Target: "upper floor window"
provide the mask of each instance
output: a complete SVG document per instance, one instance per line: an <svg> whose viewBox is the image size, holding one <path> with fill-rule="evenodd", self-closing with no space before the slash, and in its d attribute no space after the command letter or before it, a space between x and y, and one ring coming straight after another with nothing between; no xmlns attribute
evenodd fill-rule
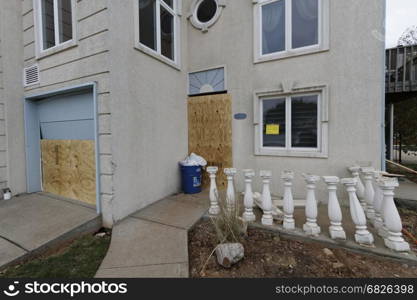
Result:
<svg viewBox="0 0 417 300"><path fill-rule="evenodd" d="M145 52L172 65L177 66L178 64L178 45L179 27L178 4L178 0L137 0L137 10L136 17L137 21L136 40L136 48Z"/></svg>
<svg viewBox="0 0 417 300"><path fill-rule="evenodd" d="M256 46L255 61L262 61L280 58L328 49L328 0L259 0L255 7L255 32Z"/></svg>
<svg viewBox="0 0 417 300"><path fill-rule="evenodd" d="M50 53L56 50L64 48L74 43L74 17L73 13L74 7L74 0L35 0L36 23L37 31L38 54Z"/></svg>
<svg viewBox="0 0 417 300"><path fill-rule="evenodd" d="M66 42L72 40L73 36L72 11L72 7L71 0L41 0L42 38L42 51Z"/></svg>

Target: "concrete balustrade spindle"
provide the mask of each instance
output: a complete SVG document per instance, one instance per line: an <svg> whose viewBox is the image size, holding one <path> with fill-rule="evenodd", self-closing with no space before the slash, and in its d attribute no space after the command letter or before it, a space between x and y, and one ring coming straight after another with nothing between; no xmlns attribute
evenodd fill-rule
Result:
<svg viewBox="0 0 417 300"><path fill-rule="evenodd" d="M224 172L227 178L227 183L226 200L227 211L232 212L235 210L236 206L235 192L234 185L234 177L238 171L234 168L226 168L225 167Z"/></svg>
<svg viewBox="0 0 417 300"><path fill-rule="evenodd" d="M383 227L382 208L383 198L383 194L381 189L379 186L379 181L382 177L383 172L379 171L375 171L374 174L374 192L375 190L373 205L374 203L375 217L373 221L373 224L376 229L382 228Z"/></svg>
<svg viewBox="0 0 417 300"><path fill-rule="evenodd" d="M365 198L367 206L366 207L366 215L369 220L373 221L375 217L375 213L373 201L374 201L374 194L375 194L373 185L374 175L375 170L374 169L370 167L365 167L367 168L361 168L361 171L363 175L365 190Z"/></svg>
<svg viewBox="0 0 417 300"><path fill-rule="evenodd" d="M262 195L262 201L263 215L261 221L263 225L271 226L273 225L272 206L272 202L270 190L270 182L272 177L272 173L271 171L261 170L260 172L260 176L262 179L263 184Z"/></svg>
<svg viewBox="0 0 417 300"><path fill-rule="evenodd" d="M350 211L353 223L354 223L356 228L355 237L355 241L360 244L369 245L373 245L374 239L372 234L368 231L365 213L357 197L356 193L357 179L355 178L346 178L341 181L343 185L345 185L347 191L349 196Z"/></svg>
<svg viewBox="0 0 417 300"><path fill-rule="evenodd" d="M292 182L294 178L294 173L291 171L284 171L282 174L281 178L284 182L284 189L283 204L284 216L283 225L284 229L290 230L294 230L295 228L295 221L293 216L294 210L294 204L292 190Z"/></svg>
<svg viewBox="0 0 417 300"><path fill-rule="evenodd" d="M366 210L365 192L365 188L360 177L360 169L362 169L358 166L354 166L349 168L348 169L352 175L357 181L356 192L358 200L359 198L360 203L364 210L365 212Z"/></svg>
<svg viewBox="0 0 417 300"><path fill-rule="evenodd" d="M337 197L337 186L341 180L337 177L333 176L326 176L322 178L327 185L329 194L328 207L328 213L330 221L329 234L332 239L339 239L346 240L346 234L342 226L342 213L341 209L340 204Z"/></svg>
<svg viewBox="0 0 417 300"><path fill-rule="evenodd" d="M320 177L315 175L303 174L303 176L306 182L307 186L306 206L305 208L306 218L306 222L303 227L303 230L309 235L318 235L321 231L321 230L317 223L317 216L318 214L317 203L315 195L316 184L320 179Z"/></svg>
<svg viewBox="0 0 417 300"><path fill-rule="evenodd" d="M248 170L243 170L245 181L244 204L245 210L243 214L243 219L248 222L252 222L256 220L256 219L255 215L253 211L254 201L252 187L252 182L253 178L255 175L255 171L251 169L246 169Z"/></svg>
<svg viewBox="0 0 417 300"><path fill-rule="evenodd" d="M391 249L398 252L406 252L410 251L410 246L404 239L402 235L402 222L397 208L394 201L394 190L399 186L397 178L384 178L379 181L380 185L379 185L383 193L383 199L384 203L383 210L383 218L385 226L388 232L387 236L384 240L386 246Z"/></svg>
<svg viewBox="0 0 417 300"><path fill-rule="evenodd" d="M209 195L210 203L209 214L214 215L218 215L220 212L220 207L218 201L218 192L216 182L216 174L218 171L218 167L214 166L210 166L212 167L207 167L207 173L209 174L210 182L210 186Z"/></svg>

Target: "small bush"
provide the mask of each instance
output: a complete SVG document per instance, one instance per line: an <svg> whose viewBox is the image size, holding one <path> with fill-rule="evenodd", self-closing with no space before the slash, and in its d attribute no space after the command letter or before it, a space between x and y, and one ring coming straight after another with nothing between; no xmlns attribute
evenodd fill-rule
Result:
<svg viewBox="0 0 417 300"><path fill-rule="evenodd" d="M214 216L210 217L215 229L216 234L219 244L224 243L239 243L243 237L247 235L247 223L239 216L240 210L238 202L236 200L235 206L231 209L227 207L227 198L226 201L219 199L220 212L218 216Z"/></svg>

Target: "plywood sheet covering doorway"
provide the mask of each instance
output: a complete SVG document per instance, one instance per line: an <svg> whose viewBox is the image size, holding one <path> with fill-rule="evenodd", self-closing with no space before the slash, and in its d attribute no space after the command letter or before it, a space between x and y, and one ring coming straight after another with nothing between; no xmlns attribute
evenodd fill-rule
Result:
<svg viewBox="0 0 417 300"><path fill-rule="evenodd" d="M223 171L224 168L232 167L233 163L232 156L232 115L231 96L228 94L218 94L214 95L208 95L192 97L188 98L188 131L189 153L193 152L204 157L208 162L208 166L218 166L219 170L217 178L217 184L219 189L225 189L227 184L226 178ZM209 186L209 179L207 173L203 172L203 187L206 188Z"/></svg>
<svg viewBox="0 0 417 300"><path fill-rule="evenodd" d="M93 140L41 140L42 173L43 191L53 194L81 201L92 205L96 205L96 175L95 152L95 145Z"/></svg>

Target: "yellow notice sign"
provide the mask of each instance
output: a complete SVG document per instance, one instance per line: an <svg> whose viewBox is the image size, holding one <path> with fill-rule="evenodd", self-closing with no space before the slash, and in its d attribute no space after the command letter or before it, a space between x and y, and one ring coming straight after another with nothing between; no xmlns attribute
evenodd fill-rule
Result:
<svg viewBox="0 0 417 300"><path fill-rule="evenodd" d="M266 127L266 135L279 135L280 133L280 125L274 124L267 124Z"/></svg>

